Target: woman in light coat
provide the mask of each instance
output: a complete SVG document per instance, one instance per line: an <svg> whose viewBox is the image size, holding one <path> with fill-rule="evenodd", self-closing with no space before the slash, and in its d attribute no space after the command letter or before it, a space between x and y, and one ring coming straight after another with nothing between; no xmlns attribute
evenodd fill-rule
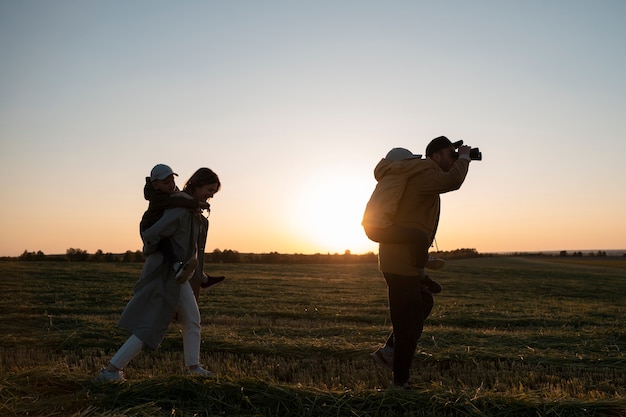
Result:
<svg viewBox="0 0 626 417"><path fill-rule="evenodd" d="M111 359L107 367L102 370L98 376L99 381L124 381L122 369L146 346L155 350L160 344L175 314L183 326L183 341L185 366L192 374L209 377L215 374L205 369L199 364L200 340L200 315L192 283L197 287L198 273L202 274L202 267L205 243L208 227L208 220L199 211L182 208L167 209L162 218L144 232L144 253L147 257L139 279L133 290L133 295L122 314L118 324L132 334ZM174 270L167 265L161 252L157 250L157 243L164 238L170 238L178 259L188 259L198 256L200 265L193 280L181 284L176 283ZM221 187L218 176L209 168L200 168L188 180L182 192L192 198L205 202L209 200Z"/></svg>

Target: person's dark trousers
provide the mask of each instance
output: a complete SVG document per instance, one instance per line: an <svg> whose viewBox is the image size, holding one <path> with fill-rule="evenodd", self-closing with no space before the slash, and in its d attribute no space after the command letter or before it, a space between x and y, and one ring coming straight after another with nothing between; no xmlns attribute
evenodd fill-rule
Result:
<svg viewBox="0 0 626 417"><path fill-rule="evenodd" d="M175 263L180 263L174 251L172 242L170 238L164 238L159 241L157 245L157 249L162 252L166 261L168 265L172 265Z"/></svg>
<svg viewBox="0 0 626 417"><path fill-rule="evenodd" d="M424 306L422 300L422 294L419 276L406 276L387 273L382 273L388 286L390 312L394 336L393 377L395 385L401 385L409 382L409 372L418 341L423 329L424 321Z"/></svg>
<svg viewBox="0 0 626 417"><path fill-rule="evenodd" d="M421 291L421 295L423 310L423 316L424 322L430 314L434 306L434 299L432 293L427 289L423 286L420 286ZM388 337L387 341L386 341L385 345L394 348L394 335L393 330Z"/></svg>

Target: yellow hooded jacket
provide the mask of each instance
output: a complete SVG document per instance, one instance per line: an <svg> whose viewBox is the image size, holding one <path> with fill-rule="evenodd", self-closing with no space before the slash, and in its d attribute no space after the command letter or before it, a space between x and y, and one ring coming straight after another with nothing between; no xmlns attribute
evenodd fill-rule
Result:
<svg viewBox="0 0 626 417"><path fill-rule="evenodd" d="M392 225L394 216L403 193L408 179L427 168L427 166L422 159L407 159L393 162L383 158L376 166L374 170L374 174L377 184L366 206L362 222L363 227L366 229L370 227L377 228L384 228Z"/></svg>
<svg viewBox="0 0 626 417"><path fill-rule="evenodd" d="M384 227L394 224L409 228L416 228L425 232L433 240L438 226L440 207L440 194L459 189L466 177L469 166L469 159L459 158L448 172L443 171L435 161L427 159L410 159L393 162L382 159L373 171L378 183L367 205L362 223L364 227ZM379 269L384 272L410 276L415 276L420 274L416 264L415 250L412 245L402 244L380 243L379 248Z"/></svg>

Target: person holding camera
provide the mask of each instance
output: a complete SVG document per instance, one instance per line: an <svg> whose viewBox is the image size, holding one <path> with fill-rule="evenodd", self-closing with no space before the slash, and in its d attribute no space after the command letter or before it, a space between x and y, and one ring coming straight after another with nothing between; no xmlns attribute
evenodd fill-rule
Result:
<svg viewBox="0 0 626 417"><path fill-rule="evenodd" d="M377 194L384 196L378 200L388 206L377 211L385 213L387 220L377 222L382 226L378 231L379 253L379 268L388 286L389 305L393 331L393 358L387 366L393 370L393 386L399 388L409 388L410 367L423 329L424 321L431 309L426 306L433 301L423 299L424 283L428 278L424 270L429 257L428 252L436 233L440 212L440 194L459 189L465 180L471 158L470 151L477 151L459 142L453 143L444 135L432 140L427 146L425 159L402 148L396 148L380 161L374 171L378 184L372 198Z"/></svg>

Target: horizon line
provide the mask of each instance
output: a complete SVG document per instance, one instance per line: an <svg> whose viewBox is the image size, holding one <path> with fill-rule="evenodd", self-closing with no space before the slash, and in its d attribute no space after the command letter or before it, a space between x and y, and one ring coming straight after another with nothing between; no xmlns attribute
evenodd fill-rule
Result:
<svg viewBox="0 0 626 417"><path fill-rule="evenodd" d="M626 249L573 249L565 250L561 249L557 250L517 250L495 251L487 251L481 252L474 248L459 248L451 250L437 250L429 251L429 253L449 253L457 251L464 251L471 250L475 251L479 254L487 255L492 254L498 255L515 254L534 254L553 253L558 254L563 252L570 253L581 252L585 254L601 252L623 252L626 256ZM348 249L343 252L317 252L313 253L269 251L265 252L242 252L232 249L221 249L217 248L209 252L205 252L205 255L210 254L217 250L221 252L232 251L242 255L264 255L268 254L295 255L311 256L318 255L344 255L348 254L356 256L362 256L371 254L378 255L377 252L371 251L359 253L355 253ZM129 249L123 252L114 253L101 251L104 254L119 255L123 255L128 252L136 253L137 252L143 252L139 249L133 251ZM39 251L31 251L25 250L21 255L0 255L0 258L5 258L18 257L25 253L36 253ZM48 254L41 252L46 256L64 256L68 253L56 253ZM99 248L97 251L92 253L85 251L88 254L94 254L98 252ZM79 248L68 248L71 249L82 250Z"/></svg>

